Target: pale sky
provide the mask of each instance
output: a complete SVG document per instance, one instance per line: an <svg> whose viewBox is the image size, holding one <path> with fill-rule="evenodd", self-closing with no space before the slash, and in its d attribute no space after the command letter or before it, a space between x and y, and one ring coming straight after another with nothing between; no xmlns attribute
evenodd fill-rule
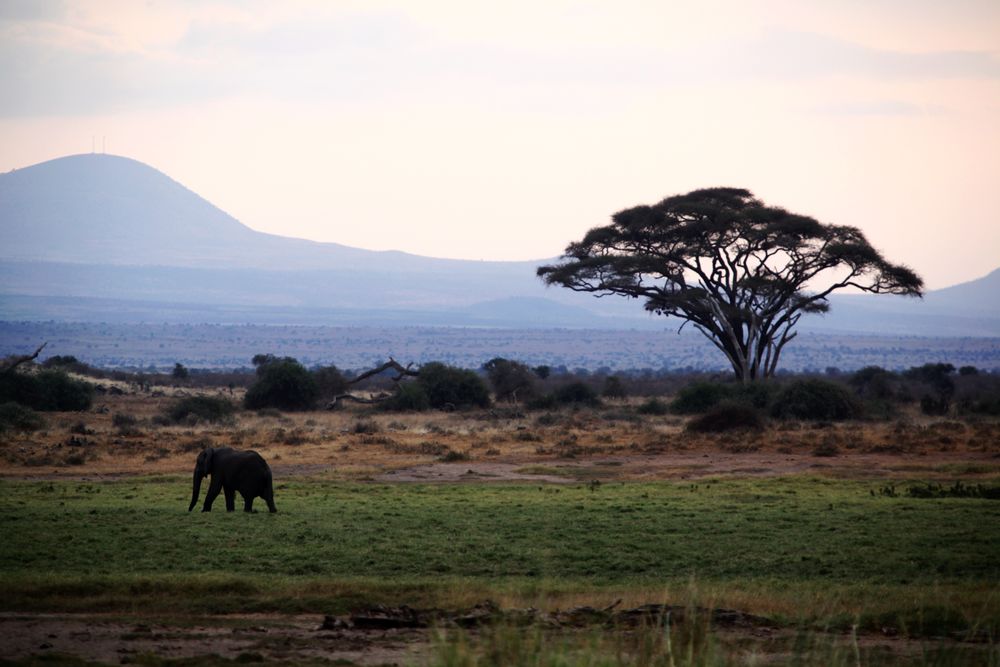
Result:
<svg viewBox="0 0 1000 667"><path fill-rule="evenodd" d="M24 166L101 146L159 169L257 230L373 249L396 249L431 256L502 260L550 258L618 210L703 186L747 187L766 201L831 223L859 225L891 261L909 263L933 289L976 278L1000 266L1000 3L995 0L777 0L770 2L563 1L377 0L333 2L0 0L0 172Z"/></svg>

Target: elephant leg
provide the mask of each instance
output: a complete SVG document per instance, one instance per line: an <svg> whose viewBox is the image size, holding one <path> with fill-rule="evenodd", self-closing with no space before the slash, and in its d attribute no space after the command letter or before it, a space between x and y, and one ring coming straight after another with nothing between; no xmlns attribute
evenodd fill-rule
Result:
<svg viewBox="0 0 1000 667"><path fill-rule="evenodd" d="M264 498L264 499L268 506L270 513L276 513L277 511L276 507L273 500L273 494L269 492Z"/></svg>
<svg viewBox="0 0 1000 667"><path fill-rule="evenodd" d="M217 481L215 474L213 475L212 480L206 495L202 511L207 512L211 511L212 504L222 488L222 482L220 477Z"/></svg>
<svg viewBox="0 0 1000 667"><path fill-rule="evenodd" d="M244 495L244 512L253 512L252 506L254 498L254 495Z"/></svg>
<svg viewBox="0 0 1000 667"><path fill-rule="evenodd" d="M224 489L225 494L226 506L227 512L233 512L235 509L235 489L228 487Z"/></svg>

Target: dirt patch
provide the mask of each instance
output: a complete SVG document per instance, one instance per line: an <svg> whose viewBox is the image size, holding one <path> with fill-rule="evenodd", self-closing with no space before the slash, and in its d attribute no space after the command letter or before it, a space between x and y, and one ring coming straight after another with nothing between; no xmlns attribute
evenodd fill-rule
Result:
<svg viewBox="0 0 1000 667"><path fill-rule="evenodd" d="M15 660L34 655L62 653L93 661L116 664L147 653L163 658L188 658L213 655L235 660L300 662L306 660L348 661L360 665L402 664L419 661L430 647L428 630L391 628L382 630L339 629L319 630L324 618L317 616L234 616L192 619L184 624L163 622L128 621L98 616L70 615L33 615L0 613L0 656Z"/></svg>
<svg viewBox="0 0 1000 667"><path fill-rule="evenodd" d="M332 480L377 480L381 482L480 482L507 481L563 483L569 481L693 479L709 476L760 476L811 473L828 476L866 478L983 479L1000 475L1000 422L993 420L963 422L930 418L915 413L895 422L822 424L774 421L765 431L708 435L687 433L682 417L638 415L617 407L629 420L598 409L548 413L495 412L386 414L352 406L340 410L296 413L238 412L232 420L216 423L165 424L158 418L173 401L168 395L132 394L99 396L93 410L81 413L46 413L46 428L35 432L0 434L0 477L100 481L136 475L190 474L198 451L209 446L256 450L268 461L277 479L315 475ZM115 425L115 417L124 415L134 420L126 429Z"/></svg>
<svg viewBox="0 0 1000 667"><path fill-rule="evenodd" d="M546 633L587 633L598 627L620 633L663 625L667 618L672 625L685 624L693 611L696 624L710 619L713 634L722 650L734 657L751 653L763 664L783 664L793 659L793 646L800 629L778 626L768 619L728 609L694 609L657 604L628 609L580 607L566 610L502 609L487 601L468 609L450 612L399 607L368 607L343 617L308 615L232 615L173 620L141 618L133 619L96 615L0 613L0 658L15 660L60 654L108 664L129 663L146 654L170 660L214 656L241 662L298 664L315 660L359 665L424 664L433 656L437 633L465 632L474 641L481 629L494 623L542 628ZM854 637L848 633L812 632L811 641L848 650L853 644L869 655L878 655L885 661L915 658L934 648L962 649L972 660L964 664L986 664L988 646L955 640L916 640L873 634Z"/></svg>

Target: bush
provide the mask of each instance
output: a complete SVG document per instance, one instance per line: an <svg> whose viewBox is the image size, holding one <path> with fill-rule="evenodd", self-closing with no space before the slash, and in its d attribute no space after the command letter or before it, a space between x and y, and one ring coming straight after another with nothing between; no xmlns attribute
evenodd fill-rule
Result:
<svg viewBox="0 0 1000 667"><path fill-rule="evenodd" d="M552 410L558 407L554 394L545 394L534 398L527 402L524 406L530 410Z"/></svg>
<svg viewBox="0 0 1000 667"><path fill-rule="evenodd" d="M618 376L613 375L605 378L604 386L601 394L606 398L613 399L619 399L624 398L628 395L621 380Z"/></svg>
<svg viewBox="0 0 1000 667"><path fill-rule="evenodd" d="M115 413L112 417L112 425L117 428L126 427L132 427L137 425L138 421L135 416L122 413Z"/></svg>
<svg viewBox="0 0 1000 667"><path fill-rule="evenodd" d="M483 365L483 370L486 372L498 400L506 399L516 401L520 399L529 399L535 394L535 376L530 368L519 362L497 357Z"/></svg>
<svg viewBox="0 0 1000 667"><path fill-rule="evenodd" d="M592 406L600 405L600 401L596 392L588 385L582 382L573 382L557 389L553 395L556 402L563 405L572 404Z"/></svg>
<svg viewBox="0 0 1000 667"><path fill-rule="evenodd" d="M696 382L681 389L671 403L670 407L673 412L680 414L699 414L707 411L723 402L739 402L758 409L766 409L775 393L774 384L762 382L753 382L749 384L728 384L713 382Z"/></svg>
<svg viewBox="0 0 1000 667"><path fill-rule="evenodd" d="M421 366L416 382L424 391L431 407L438 409L470 407L488 407L490 403L489 392L483 380L474 371L452 367L439 362L431 362Z"/></svg>
<svg viewBox="0 0 1000 667"><path fill-rule="evenodd" d="M775 398L771 408L771 415L776 418L833 421L858 418L862 412L860 404L847 388L837 383L818 379L795 380L782 387Z"/></svg>
<svg viewBox="0 0 1000 667"><path fill-rule="evenodd" d="M381 426L376 422L370 419L362 419L355 422L350 429L350 433L366 435L381 433Z"/></svg>
<svg viewBox="0 0 1000 667"><path fill-rule="evenodd" d="M44 427L45 423L44 418L32 409L15 402L5 402L0 405L0 433L8 431L33 431Z"/></svg>
<svg viewBox="0 0 1000 667"><path fill-rule="evenodd" d="M914 367L905 372L905 376L910 379L922 383L926 389L920 400L921 408L924 413L935 415L946 414L949 410L952 398L955 392L955 384L951 376L955 369L954 365L947 363L928 363L918 367Z"/></svg>
<svg viewBox="0 0 1000 667"><path fill-rule="evenodd" d="M987 394L959 402L959 411L964 414L974 414L994 416L1000 416L1000 392L991 395Z"/></svg>
<svg viewBox="0 0 1000 667"><path fill-rule="evenodd" d="M188 370L182 363L176 362L170 376L174 379L182 381L189 379L190 374Z"/></svg>
<svg viewBox="0 0 1000 667"><path fill-rule="evenodd" d="M431 407L430 400L426 391L422 385L417 382L406 382L400 384L396 394L389 399L379 404L379 408L390 411L423 411L427 410Z"/></svg>
<svg viewBox="0 0 1000 667"><path fill-rule="evenodd" d="M47 368L68 367L72 367L80 364L79 360L73 355L55 355L48 358L42 363L43 367Z"/></svg>
<svg viewBox="0 0 1000 667"><path fill-rule="evenodd" d="M346 392L348 386L347 382L342 373L334 364L329 366L320 367L313 370L312 374L317 386L319 397L325 400L329 400Z"/></svg>
<svg viewBox="0 0 1000 667"><path fill-rule="evenodd" d="M319 389L315 377L296 360L292 358L274 358L267 354L259 364L257 360L263 355L257 355L254 359L257 366L257 380L248 390L244 399L245 407L253 410L270 407L288 411L307 410L314 406L319 396Z"/></svg>
<svg viewBox="0 0 1000 667"><path fill-rule="evenodd" d="M224 398L207 396L194 396L181 399L168 409L165 415L168 421L175 423L186 421L193 418L204 421L213 422L223 421L229 418L236 410L236 406L230 401Z"/></svg>
<svg viewBox="0 0 1000 667"><path fill-rule="evenodd" d="M671 403L670 407L673 412L680 414L697 414L706 412L731 396L732 392L729 385L707 382L695 382L681 389Z"/></svg>
<svg viewBox="0 0 1000 667"><path fill-rule="evenodd" d="M13 372L0 374L0 403L13 401L35 410L48 411L79 411L89 409L92 403L93 386L89 383L71 378L62 371L46 369L36 374Z"/></svg>
<svg viewBox="0 0 1000 667"><path fill-rule="evenodd" d="M639 414L661 416L667 414L669 410L669 406L658 398L653 397L648 399L639 406L636 410Z"/></svg>
<svg viewBox="0 0 1000 667"><path fill-rule="evenodd" d="M725 401L715 406L704 414L691 420L687 426L688 430L701 433L715 433L738 429L747 430L758 430L764 427L763 420L758 410L744 402Z"/></svg>

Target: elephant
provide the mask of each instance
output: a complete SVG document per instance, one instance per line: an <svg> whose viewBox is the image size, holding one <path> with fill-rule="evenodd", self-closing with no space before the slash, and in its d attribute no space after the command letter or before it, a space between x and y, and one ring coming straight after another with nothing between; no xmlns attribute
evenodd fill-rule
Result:
<svg viewBox="0 0 1000 667"><path fill-rule="evenodd" d="M277 512L273 499L273 490L271 470L263 458L255 451L239 451L228 448L206 448L198 456L194 470L192 497L189 512L193 510L198 501L202 479L210 475L212 479L206 495L202 511L209 512L215 499L221 490L225 492L226 508L228 512L234 511L235 494L238 490L244 500L244 511L251 512L254 498L259 496L266 502L271 513Z"/></svg>

